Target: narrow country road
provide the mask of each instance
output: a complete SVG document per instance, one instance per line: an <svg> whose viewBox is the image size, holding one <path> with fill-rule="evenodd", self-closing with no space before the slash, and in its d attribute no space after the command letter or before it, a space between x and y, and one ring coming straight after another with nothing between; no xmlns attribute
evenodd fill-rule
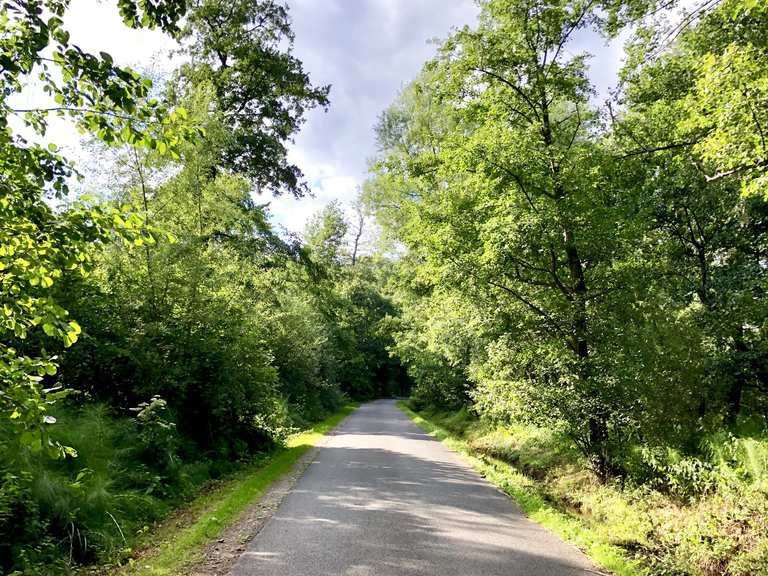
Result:
<svg viewBox="0 0 768 576"><path fill-rule="evenodd" d="M582 553L526 518L509 499L484 480L455 454L419 429L389 400L366 404L347 419L321 449L301 479L234 566L231 576L402 576L407 575L508 576L542 576L595 574L594 568Z"/></svg>

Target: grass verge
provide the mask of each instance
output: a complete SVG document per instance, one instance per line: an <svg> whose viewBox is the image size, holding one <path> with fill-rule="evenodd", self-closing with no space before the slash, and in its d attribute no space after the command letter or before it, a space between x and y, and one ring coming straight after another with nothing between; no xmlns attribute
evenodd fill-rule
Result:
<svg viewBox="0 0 768 576"><path fill-rule="evenodd" d="M585 552L598 566L618 576L642 576L649 573L639 563L627 557L621 548L611 543L609 535L605 532L588 527L578 518L556 508L548 502L534 480L523 474L510 464L498 459L484 455L480 455L473 451L467 441L438 424L427 419L410 409L406 402L400 401L398 405L418 426L453 450L461 454L469 464L489 481L515 500L527 516Z"/></svg>
<svg viewBox="0 0 768 576"><path fill-rule="evenodd" d="M348 405L332 416L318 423L308 430L291 436L284 447L279 449L264 460L242 470L221 486L196 498L181 513L185 518L185 527L179 530L177 524L166 525L152 535L153 546L118 573L127 576L171 576L185 573L183 569L201 559L204 546L214 540L227 528L237 521L243 511L260 497L272 483L289 471L299 458L315 445L322 437L356 409L357 405Z"/></svg>

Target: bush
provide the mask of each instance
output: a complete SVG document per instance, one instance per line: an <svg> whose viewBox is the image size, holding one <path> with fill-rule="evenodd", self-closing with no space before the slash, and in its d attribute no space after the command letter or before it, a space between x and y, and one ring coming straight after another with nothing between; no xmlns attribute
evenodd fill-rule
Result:
<svg viewBox="0 0 768 576"><path fill-rule="evenodd" d="M170 506L197 488L210 477L211 467L207 464L182 463L176 451L178 444L172 424L163 418L165 410L161 399L155 398L137 409L137 418L116 417L105 404L92 404L81 407L59 408L51 432L56 439L77 450L77 458L53 460L39 453L24 452L0 464L5 471L0 492L0 573L39 573L39 566L46 566L46 575L66 570L69 564L98 561L118 561L127 554L136 535L143 527L166 514Z"/></svg>

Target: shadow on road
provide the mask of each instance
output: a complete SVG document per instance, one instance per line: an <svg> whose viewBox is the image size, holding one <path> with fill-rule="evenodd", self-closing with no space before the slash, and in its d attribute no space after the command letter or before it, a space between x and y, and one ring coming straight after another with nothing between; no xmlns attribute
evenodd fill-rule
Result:
<svg viewBox="0 0 768 576"><path fill-rule="evenodd" d="M356 575L455 574L465 576L524 575L529 576L568 575L594 573L585 557L572 546L566 545L538 525L524 518L508 498L483 480L441 444L419 430L390 402L377 402L364 406L339 429L261 533L255 538L232 572L233 576L268 575L337 576L341 574Z"/></svg>

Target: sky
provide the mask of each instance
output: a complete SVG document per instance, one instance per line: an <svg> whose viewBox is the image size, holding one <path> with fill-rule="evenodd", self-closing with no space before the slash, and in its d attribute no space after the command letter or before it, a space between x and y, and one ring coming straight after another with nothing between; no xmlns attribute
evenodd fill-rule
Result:
<svg viewBox="0 0 768 576"><path fill-rule="evenodd" d="M271 205L276 220L290 230L299 231L308 217L334 198L346 203L352 200L366 176L367 163L375 151L374 127L381 112L391 104L401 89L418 74L423 64L436 53L436 46L428 40L447 37L451 28L474 23L478 10L472 0L290 0L295 40L294 53L302 61L315 84L331 84L329 111L312 111L291 149L290 157L305 173L315 197L297 200L285 197L277 199Z"/></svg>
<svg viewBox="0 0 768 576"><path fill-rule="evenodd" d="M270 204L275 220L293 232L300 232L308 217L336 198L346 204L353 200L359 187L366 178L368 161L375 153L375 127L379 114L389 106L403 87L416 77L425 62L436 54L435 39L446 39L452 29L475 24L479 10L474 0L289 0L296 39L293 52L304 64L314 84L331 84L329 112L313 111L291 149L290 157L305 173L315 197L297 200L286 197L276 199ZM599 98L607 94L607 88L613 85L621 63L621 40L608 47L595 33L583 33L573 39L571 50L575 52L586 50L592 54L592 81L598 88Z"/></svg>
<svg viewBox="0 0 768 576"><path fill-rule="evenodd" d="M286 196L268 200L274 222L292 232L301 232L308 218L332 200L338 200L347 207L354 199L358 188L366 178L368 160L376 153L374 127L380 113L395 99L399 91L417 75L422 66L437 51L433 40L446 38L451 30L476 22L478 8L473 0L288 0L295 37L294 53L302 62L315 85L331 84L329 111L312 110L290 148L289 157L304 173L313 195L297 200ZM168 53L175 43L159 31L131 30L122 25L114 1L73 0L65 22L74 42L90 52L107 51L119 63L141 69L174 67L175 63ZM590 76L598 91L598 99L606 97L608 87L613 85L620 66L622 53L620 41L608 45L593 33L585 32L575 37L569 49L573 52L588 51L593 55ZM49 135L56 142L65 143L67 151L82 156L74 128L57 124Z"/></svg>

